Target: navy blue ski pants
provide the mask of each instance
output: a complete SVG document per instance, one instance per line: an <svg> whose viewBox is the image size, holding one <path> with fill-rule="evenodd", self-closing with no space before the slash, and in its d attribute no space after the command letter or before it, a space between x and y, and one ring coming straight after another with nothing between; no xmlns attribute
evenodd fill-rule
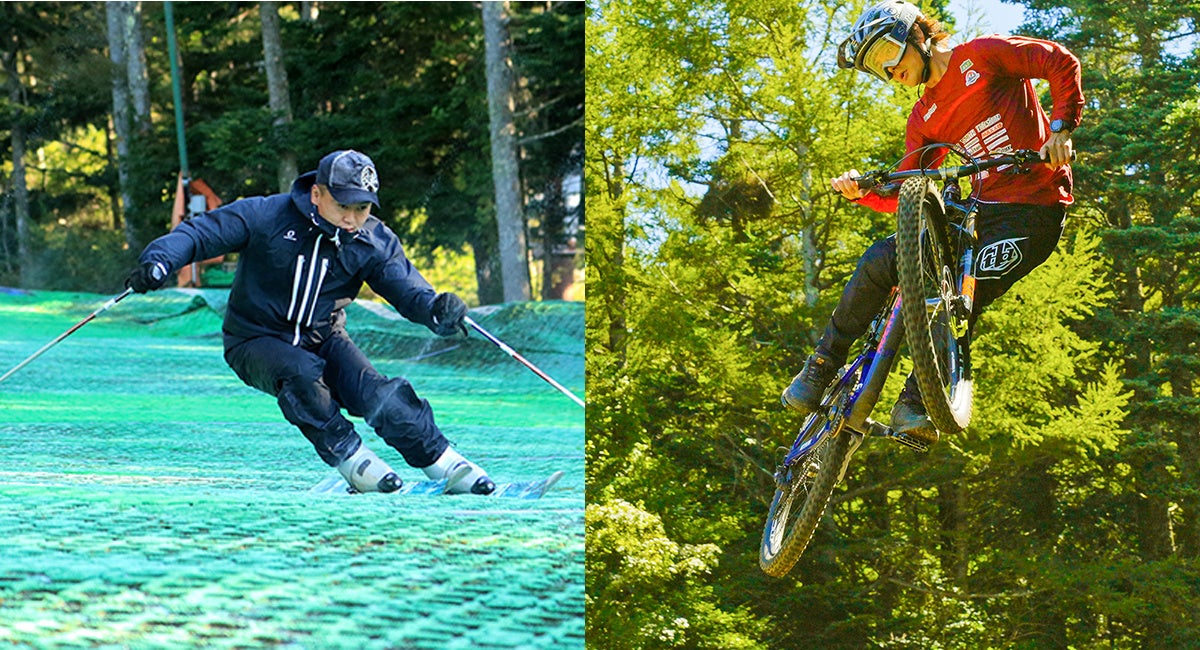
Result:
<svg viewBox="0 0 1200 650"><path fill-rule="evenodd" d="M247 385L276 397L284 417L305 435L323 461L334 467L357 450L362 442L352 423L341 413L342 409L354 417L362 417L388 445L396 449L409 465L421 468L433 464L449 444L435 423L429 403L417 395L408 381L402 378L389 378L379 373L343 330L335 329L324 341L310 348L297 347L278 338L262 337L247 339L226 338L225 360Z"/></svg>
<svg viewBox="0 0 1200 650"><path fill-rule="evenodd" d="M977 280L971 326L986 307L1019 280L1048 259L1062 235L1065 223L1065 208L1061 206L1043 206L1023 204L980 204L977 215L977 243L974 274ZM845 288L833 315L818 344L818 351L841 363L846 359L852 343L864 334L875 317L883 308L892 289L897 283L895 234L875 243L865 252Z"/></svg>

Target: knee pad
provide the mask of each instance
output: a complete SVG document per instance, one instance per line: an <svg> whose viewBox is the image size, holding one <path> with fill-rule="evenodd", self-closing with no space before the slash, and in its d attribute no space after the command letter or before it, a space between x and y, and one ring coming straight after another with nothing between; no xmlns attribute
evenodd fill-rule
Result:
<svg viewBox="0 0 1200 650"><path fill-rule="evenodd" d="M365 420L387 443L401 453L409 464L415 467L423 467L435 459L445 441L435 423L432 411L427 401L418 397L412 387L406 380L398 378L389 380L380 386L372 397Z"/></svg>
<svg viewBox="0 0 1200 650"><path fill-rule="evenodd" d="M293 424L303 429L307 427L321 428L341 412L331 396L327 387L317 381L306 381L302 379L296 378L283 381L277 394L277 401L286 419Z"/></svg>
<svg viewBox="0 0 1200 650"><path fill-rule="evenodd" d="M310 442L324 462L332 466L360 441L352 423L343 416L338 405L333 399L327 387L318 380L306 381L301 378L290 378L281 382L277 395L278 405L286 420L298 428Z"/></svg>
<svg viewBox="0 0 1200 650"><path fill-rule="evenodd" d="M889 289L898 283L898 273L896 269L896 247L894 235L875 242L865 251L861 259L860 264L862 271L869 280L878 287Z"/></svg>
<svg viewBox="0 0 1200 650"><path fill-rule="evenodd" d="M428 410L428 403L417 395L408 381L401 378L393 378L380 385L372 397L369 411L364 418L369 425L377 429L392 428L411 424L417 421L421 413Z"/></svg>

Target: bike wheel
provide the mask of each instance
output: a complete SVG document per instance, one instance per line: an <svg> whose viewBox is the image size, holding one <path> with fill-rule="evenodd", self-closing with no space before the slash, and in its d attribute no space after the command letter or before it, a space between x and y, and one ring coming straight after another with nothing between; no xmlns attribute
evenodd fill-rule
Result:
<svg viewBox="0 0 1200 650"><path fill-rule="evenodd" d="M939 431L950 434L961 432L970 422L973 406L973 388L970 374L968 320L957 287L957 254L953 248L942 205L933 181L923 178L910 178L901 186L897 219L897 265L906 337L916 376L928 416Z"/></svg>
<svg viewBox="0 0 1200 650"><path fill-rule="evenodd" d="M766 574L777 577L785 575L797 561L808 545L836 486L845 472L851 455L857 445L852 438L857 435L842 428L842 421L839 416L822 441L807 454L788 467L781 467L776 474L777 488L769 510L760 547L760 566ZM831 426L826 412L818 412L807 419L805 429Z"/></svg>

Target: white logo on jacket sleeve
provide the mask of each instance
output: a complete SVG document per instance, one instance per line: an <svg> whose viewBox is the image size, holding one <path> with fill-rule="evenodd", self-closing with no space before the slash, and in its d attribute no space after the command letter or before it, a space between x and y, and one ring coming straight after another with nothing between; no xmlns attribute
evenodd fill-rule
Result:
<svg viewBox="0 0 1200 650"><path fill-rule="evenodd" d="M975 276L979 279L995 279L1001 277L1019 265L1023 258L1022 252L1018 243L1027 239L1026 237L997 241L980 250L976 262Z"/></svg>
<svg viewBox="0 0 1200 650"><path fill-rule="evenodd" d="M980 76L979 72L975 70L969 70L965 75L965 85L969 87L979 80Z"/></svg>

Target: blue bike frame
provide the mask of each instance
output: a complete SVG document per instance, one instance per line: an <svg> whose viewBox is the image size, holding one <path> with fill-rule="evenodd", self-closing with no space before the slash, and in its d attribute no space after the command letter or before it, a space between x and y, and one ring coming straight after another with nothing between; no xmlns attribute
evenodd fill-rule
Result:
<svg viewBox="0 0 1200 650"><path fill-rule="evenodd" d="M829 414L824 419L825 425L798 439L783 461L783 466L790 466L813 449L828 436L837 434L844 426L861 435L889 436L889 428L869 418L893 364L904 337L900 293L894 289L887 306L869 332L866 348L851 364L826 393L826 397L818 411L809 417L804 427L812 427L823 414ZM846 394L842 390L849 385L851 389L843 404L833 404L827 401Z"/></svg>
<svg viewBox="0 0 1200 650"><path fill-rule="evenodd" d="M904 436L897 434L889 427L873 420L869 416L877 401L904 337L900 292L894 288L886 306L869 330L866 347L826 392L819 409L806 420L797 439L783 461L783 466L788 467L817 447L827 437L838 434L844 427L862 436L892 437L909 446L916 446ZM976 199L961 201L956 190L952 194L942 191L943 208L963 213L963 221L947 220L947 226L967 241L961 247L956 288L966 314L970 314L974 307L975 279L973 275L976 233L975 229ZM1037 151L1023 150L992 159L948 168L872 172L856 179L860 188L871 189L885 182L893 182L920 176L940 180L952 180L988 169L1009 164L1021 165L1042 159ZM930 299L930 309L938 308L940 301ZM958 337L966 332L954 332ZM815 426L823 420L824 426Z"/></svg>

